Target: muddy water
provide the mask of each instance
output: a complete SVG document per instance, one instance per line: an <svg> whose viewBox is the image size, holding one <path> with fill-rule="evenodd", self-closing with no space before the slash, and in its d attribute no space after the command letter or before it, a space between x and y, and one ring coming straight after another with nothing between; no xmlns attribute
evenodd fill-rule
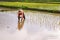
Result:
<svg viewBox="0 0 60 40"><path fill-rule="evenodd" d="M17 15L17 11L12 11L10 12L0 12L0 39L3 40L60 40L60 14L56 14L52 13L54 14L46 12L30 11L25 11L25 16L26 18L23 25L19 31L18 28L20 25L20 23L18 23Z"/></svg>

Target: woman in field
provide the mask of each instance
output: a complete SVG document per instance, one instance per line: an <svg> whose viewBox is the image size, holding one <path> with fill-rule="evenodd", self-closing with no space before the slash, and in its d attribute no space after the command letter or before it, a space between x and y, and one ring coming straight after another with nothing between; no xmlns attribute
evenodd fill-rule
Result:
<svg viewBox="0 0 60 40"><path fill-rule="evenodd" d="M23 10L19 10L18 13L18 22L23 22L21 21L26 19L25 18L24 11Z"/></svg>

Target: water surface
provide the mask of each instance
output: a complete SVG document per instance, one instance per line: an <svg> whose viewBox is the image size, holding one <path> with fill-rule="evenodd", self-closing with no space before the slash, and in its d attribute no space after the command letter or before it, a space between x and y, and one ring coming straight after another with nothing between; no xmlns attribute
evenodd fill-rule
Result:
<svg viewBox="0 0 60 40"><path fill-rule="evenodd" d="M22 26L20 30L17 29L19 28L17 28L19 23L18 22L17 15L17 11L9 11L5 12L0 12L0 40L60 40L60 14L56 14L52 13L54 14L46 12L30 11L24 11L25 13L25 17L26 17L23 27Z"/></svg>

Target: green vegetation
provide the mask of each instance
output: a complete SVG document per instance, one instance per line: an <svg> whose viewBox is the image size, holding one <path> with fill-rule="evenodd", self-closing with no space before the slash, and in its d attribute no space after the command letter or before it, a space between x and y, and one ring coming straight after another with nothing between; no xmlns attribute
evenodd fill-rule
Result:
<svg viewBox="0 0 60 40"><path fill-rule="evenodd" d="M50 10L56 10L60 11L60 4L56 4L48 3L31 3L19 2L0 2L0 7L5 7L18 8L30 8L37 9Z"/></svg>
<svg viewBox="0 0 60 40"><path fill-rule="evenodd" d="M36 3L40 2L38 3L42 2L46 2L44 3L49 2L60 2L60 0L0 0L0 1L4 1L15 2L38 2Z"/></svg>

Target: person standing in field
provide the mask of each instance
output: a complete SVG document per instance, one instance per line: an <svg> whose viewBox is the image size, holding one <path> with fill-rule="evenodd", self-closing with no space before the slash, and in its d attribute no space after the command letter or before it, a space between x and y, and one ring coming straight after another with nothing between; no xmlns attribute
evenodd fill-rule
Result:
<svg viewBox="0 0 60 40"><path fill-rule="evenodd" d="M25 18L24 12L21 8L18 12L18 22L23 22L21 21L26 19Z"/></svg>

